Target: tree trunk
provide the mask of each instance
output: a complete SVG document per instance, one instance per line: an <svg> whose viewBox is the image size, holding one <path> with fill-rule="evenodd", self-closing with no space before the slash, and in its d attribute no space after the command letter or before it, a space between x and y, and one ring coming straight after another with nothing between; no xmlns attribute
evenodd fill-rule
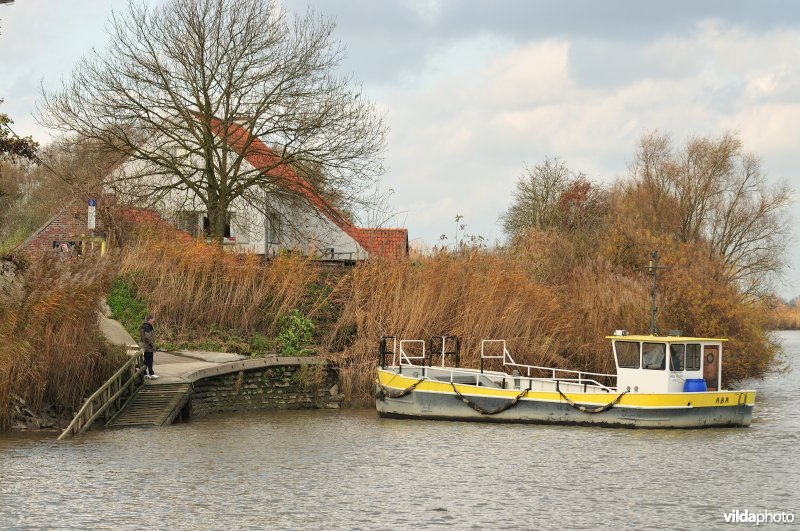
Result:
<svg viewBox="0 0 800 531"><path fill-rule="evenodd" d="M215 243L222 244L224 240L228 206L225 201L218 199L214 200L210 200L207 206L209 221L210 236Z"/></svg>

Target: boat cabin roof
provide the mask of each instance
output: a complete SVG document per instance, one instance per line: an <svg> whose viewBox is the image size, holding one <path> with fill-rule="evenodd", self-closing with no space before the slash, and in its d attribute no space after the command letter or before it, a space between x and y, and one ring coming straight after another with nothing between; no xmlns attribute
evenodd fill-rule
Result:
<svg viewBox="0 0 800 531"><path fill-rule="evenodd" d="M711 342L727 342L729 339L721 338L706 338L679 336L665 336L643 335L612 335L610 336L606 336L606 339L625 341L637 341L654 342L675 343L698 342L710 343Z"/></svg>

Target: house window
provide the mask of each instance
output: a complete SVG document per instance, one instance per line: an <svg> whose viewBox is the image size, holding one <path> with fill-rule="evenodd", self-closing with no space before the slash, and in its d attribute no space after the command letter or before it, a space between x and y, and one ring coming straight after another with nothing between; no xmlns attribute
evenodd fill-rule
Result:
<svg viewBox="0 0 800 531"><path fill-rule="evenodd" d="M248 243L249 229L247 223L247 219L246 215L233 212L229 212L226 217L223 235L227 243ZM211 237L213 231L211 225L210 219L207 214L203 214L203 233L205 237Z"/></svg>
<svg viewBox="0 0 800 531"><path fill-rule="evenodd" d="M211 225L210 219L206 213L203 217L203 232L204 236L208 237L212 236L213 231ZM234 237L234 234L232 233L230 221L230 217L229 215L227 220L226 218L223 236L226 238Z"/></svg>
<svg viewBox="0 0 800 531"><path fill-rule="evenodd" d="M280 215L276 212L270 212L266 218L266 239L268 244L280 244L282 236L282 231Z"/></svg>
<svg viewBox="0 0 800 531"><path fill-rule="evenodd" d="M171 146L168 150L170 156L173 161L174 162L185 157L189 153L186 149L180 146Z"/></svg>
<svg viewBox="0 0 800 531"><path fill-rule="evenodd" d="M198 237L199 225L199 212L193 211L181 211L176 213L175 220L176 227L180 230L189 233L194 237Z"/></svg>

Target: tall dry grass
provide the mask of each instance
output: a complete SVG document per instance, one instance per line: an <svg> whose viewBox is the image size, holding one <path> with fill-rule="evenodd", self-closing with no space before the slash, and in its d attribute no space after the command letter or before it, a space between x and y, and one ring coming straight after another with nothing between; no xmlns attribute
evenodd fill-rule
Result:
<svg viewBox="0 0 800 531"><path fill-rule="evenodd" d="M468 365L477 365L481 339L504 339L517 362L613 374L614 366L607 335L620 328L636 333L648 333L651 279L646 272L598 252L593 255L556 233L543 231L506 250L467 250L399 261L372 260L335 273L299 257L284 257L265 264L253 255L234 255L202 242L144 235L128 247L119 272L127 277L158 318L161 328L199 337L213 328L275 336L280 318L297 308L316 323L316 350L339 365L343 392L353 404L369 404L372 396L379 339L384 334L406 339L423 339L443 335L458 335L462 341L462 362ZM763 332L762 308L745 302L699 249L667 240L657 242L669 272L661 275L658 324L661 330L678 328L687 333L732 337L724 373L729 380L761 374L775 358L776 350ZM638 245L643 248L641 264L649 257L650 245Z"/></svg>
<svg viewBox="0 0 800 531"><path fill-rule="evenodd" d="M620 299L613 281L596 283L579 276L571 290L560 286L547 286L531 277L527 264L504 253L475 251L421 258L413 262L367 262L355 268L347 284L340 286L343 305L341 316L329 337L332 353L328 356L339 365L344 392L356 403L368 403L374 389L374 370L377 362L378 338L383 335L422 339L440 335L458 335L462 341L462 363L475 366L479 361L481 339L505 339L509 350L517 362L548 366L575 367L588 370L606 370L610 361L607 344L600 352L592 350L597 342L585 340L586 321L576 321L575 306L579 306L596 318L592 305L604 304L597 314L606 319L592 324L592 330L602 328L601 337L608 333L607 322L617 315L629 313L627 298ZM349 342L339 351L337 342L343 337L349 337ZM634 287L628 287L632 299L642 294Z"/></svg>
<svg viewBox="0 0 800 531"><path fill-rule="evenodd" d="M248 334L255 332L274 334L280 316L307 303L307 287L319 277L318 270L302 257L286 257L275 259L268 267L257 256L250 254L232 254L217 246L200 241L158 237L151 233L141 233L139 238L130 244L122 259L119 274L124 275L135 287L139 295L146 301L149 312L157 316L159 327L180 334L201 333L209 328L232 329Z"/></svg>
<svg viewBox="0 0 800 531"><path fill-rule="evenodd" d="M98 387L116 370L123 361L124 353L107 345L100 334L97 318L98 305L108 288L113 267L109 259L86 258L63 262L52 256L45 256L34 261L18 278L13 288L0 294L0 430L7 429L12 421L12 408L15 395L21 398L36 412L47 402L58 411L67 413L78 408L84 396Z"/></svg>
<svg viewBox="0 0 800 531"><path fill-rule="evenodd" d="M789 305L779 301L775 302L772 311L770 312L769 327L778 330L800 330L800 298L798 298L794 305Z"/></svg>
<svg viewBox="0 0 800 531"><path fill-rule="evenodd" d="M570 317L570 323L567 347L570 353L570 361L579 368L602 373L616 373L609 341L605 338L618 328L641 334L648 330L650 311L650 296L647 278L640 274L627 274L614 268L602 259L596 259L576 267L563 277L560 287L562 311Z"/></svg>

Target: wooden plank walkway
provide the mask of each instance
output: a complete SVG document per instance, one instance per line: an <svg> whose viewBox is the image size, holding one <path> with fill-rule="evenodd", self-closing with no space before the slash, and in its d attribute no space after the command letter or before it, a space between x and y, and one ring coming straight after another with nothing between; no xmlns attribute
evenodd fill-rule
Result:
<svg viewBox="0 0 800 531"><path fill-rule="evenodd" d="M286 364L325 364L325 360L315 357L275 357L249 358L235 354L197 351L183 351L179 352L155 352L154 370L161 376L157 379L147 379L131 398L114 417L109 420L105 427L116 428L142 426L165 426L175 421L191 397L192 391L192 382L201 379L236 372Z"/></svg>
<svg viewBox="0 0 800 531"><path fill-rule="evenodd" d="M191 396L191 383L166 383L162 385L146 385L140 389L123 410L107 424L107 427L160 426L171 424L179 414Z"/></svg>
<svg viewBox="0 0 800 531"><path fill-rule="evenodd" d="M274 357L248 358L237 354L201 351L155 352L154 369L161 378L142 380L142 356L133 340L119 323L101 316L101 327L109 342L127 346L135 356L116 374L88 399L66 430L61 433L59 440L84 432L91 428L100 415L108 419L105 427L163 426L173 423L191 398L192 382L199 379L275 365L292 364L325 364L324 360L316 358L278 358Z"/></svg>
<svg viewBox="0 0 800 531"><path fill-rule="evenodd" d="M163 426L171 424L179 415L191 396L191 380L186 377L199 370L212 368L244 357L230 354L201 352L193 353L178 353L156 352L155 357L154 369L160 377L154 380L147 380L120 412L107 423L105 427L114 428L145 426Z"/></svg>

